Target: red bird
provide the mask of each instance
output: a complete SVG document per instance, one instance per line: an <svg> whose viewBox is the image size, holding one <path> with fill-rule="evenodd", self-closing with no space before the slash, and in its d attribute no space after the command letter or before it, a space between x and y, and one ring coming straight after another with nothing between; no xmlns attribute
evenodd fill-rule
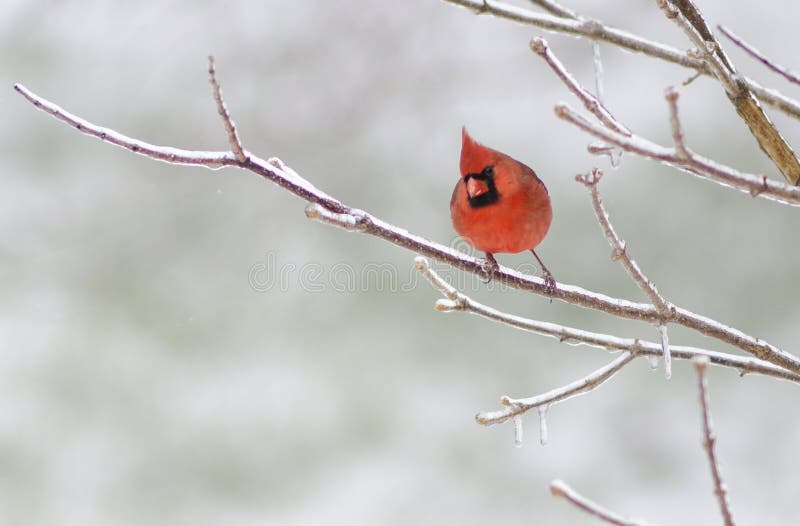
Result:
<svg viewBox="0 0 800 526"><path fill-rule="evenodd" d="M555 280L534 250L547 234L552 218L551 202L546 187L531 168L504 154L474 141L462 127L462 147L460 163L461 178L456 185L451 198L450 208L453 225L458 234L478 250L485 252L488 265L487 272L489 279L499 266L493 255L497 253L517 253L527 250L531 251L541 266L545 283L552 294L556 287Z"/></svg>

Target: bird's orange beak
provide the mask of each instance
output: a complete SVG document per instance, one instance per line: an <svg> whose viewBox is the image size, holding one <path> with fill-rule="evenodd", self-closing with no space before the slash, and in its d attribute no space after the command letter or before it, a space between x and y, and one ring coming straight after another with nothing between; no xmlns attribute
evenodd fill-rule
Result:
<svg viewBox="0 0 800 526"><path fill-rule="evenodd" d="M470 198L475 198L489 191L488 187L484 181L477 180L474 178L469 178L466 185L467 191Z"/></svg>

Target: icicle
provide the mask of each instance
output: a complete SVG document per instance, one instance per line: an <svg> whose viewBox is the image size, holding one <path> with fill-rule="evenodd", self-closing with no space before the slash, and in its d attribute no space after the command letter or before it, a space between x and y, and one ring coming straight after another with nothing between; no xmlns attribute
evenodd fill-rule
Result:
<svg viewBox="0 0 800 526"><path fill-rule="evenodd" d="M522 418L520 415L516 415L513 419L514 424L515 438L515 447L521 448L523 444L523 427Z"/></svg>
<svg viewBox="0 0 800 526"><path fill-rule="evenodd" d="M604 73L600 52L600 47L596 40L593 44L593 61L595 76L595 88L597 99L602 103L604 99L603 72Z"/></svg>
<svg viewBox="0 0 800 526"><path fill-rule="evenodd" d="M668 336L667 329L666 325L663 324L658 326L658 329L660 334L663 353L664 363L664 371L665 379L670 380L672 372L671 367L671 355Z"/></svg>
<svg viewBox="0 0 800 526"><path fill-rule="evenodd" d="M548 433L546 417L547 410L549 409L549 404L547 405L539 406L538 408L540 431L539 435L540 443L543 447L547 444L548 438Z"/></svg>

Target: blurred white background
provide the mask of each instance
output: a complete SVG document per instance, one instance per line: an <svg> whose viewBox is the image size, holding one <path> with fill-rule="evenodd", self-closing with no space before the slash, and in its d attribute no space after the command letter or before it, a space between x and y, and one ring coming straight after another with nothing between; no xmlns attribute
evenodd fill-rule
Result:
<svg viewBox="0 0 800 526"><path fill-rule="evenodd" d="M576 174L607 163L584 153L590 138L555 118L552 108L560 99L577 104L544 63L527 48L531 37L543 34L576 77L592 85L591 44L467 11L437 0L394 2L344 1L151 2L6 0L0 19L0 174L0 523L47 525L596 524L548 493L547 484L556 477L611 508L662 524L705 524L719 521L704 454L694 376L689 363L677 362L670 382L641 361L595 392L550 409L550 444L538 446L535 414L526 417L526 445L516 450L510 425L484 429L473 422L474 412L496 408L500 395L529 396L579 378L613 358L602 351L571 347L465 315L434 313L436 294L425 282L402 292L362 273L372 265L386 265L408 282L413 254L373 238L350 234L304 219L304 203L249 173L172 166L155 162L78 134L30 106L11 89L15 81L94 122L154 143L196 149L225 149L227 142L207 85L206 55L215 53L225 96L247 148L265 158L276 154L331 195L434 240L452 242L448 203L457 175L461 125L467 124L474 137L531 165L550 188L556 220L539 252L559 280L616 296L644 299L610 255ZM616 226L640 264L670 300L798 353L797 211L756 200L627 155L619 170L609 170L601 189ZM740 524L799 524L798 387L712 368L709 377L718 449ZM603 45L607 105L633 130L667 145L670 140L663 90L688 78L692 72ZM714 81L702 78L682 90L681 107L688 143L697 151L745 170L777 176ZM709 20L729 26L780 63L800 67L796 53L800 4L786 0L763 3L698 0ZM514 313L627 336L656 338L655 329L515 292L479 289L475 296ZM651 2L573 0L566 6L685 50L685 38ZM738 69L797 98L799 92L729 46ZM285 285L258 292L249 283L251 268L266 263L287 276ZM300 269L310 263L323 272L321 293L304 288ZM769 111L790 142L800 146L800 123ZM731 351L688 332L672 329L671 341ZM336 292L329 277L352 268L353 290ZM500 263L519 266L530 258L505 255Z"/></svg>

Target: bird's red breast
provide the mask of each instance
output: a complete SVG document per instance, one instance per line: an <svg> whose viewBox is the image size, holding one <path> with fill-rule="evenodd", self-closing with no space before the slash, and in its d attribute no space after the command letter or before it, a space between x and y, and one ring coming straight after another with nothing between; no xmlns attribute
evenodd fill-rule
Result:
<svg viewBox="0 0 800 526"><path fill-rule="evenodd" d="M452 219L455 230L476 249L489 253L516 253L536 247L546 235L552 219L552 209L547 189L531 168L502 153L474 141L463 127L460 166L461 176L454 190L450 205Z"/></svg>

